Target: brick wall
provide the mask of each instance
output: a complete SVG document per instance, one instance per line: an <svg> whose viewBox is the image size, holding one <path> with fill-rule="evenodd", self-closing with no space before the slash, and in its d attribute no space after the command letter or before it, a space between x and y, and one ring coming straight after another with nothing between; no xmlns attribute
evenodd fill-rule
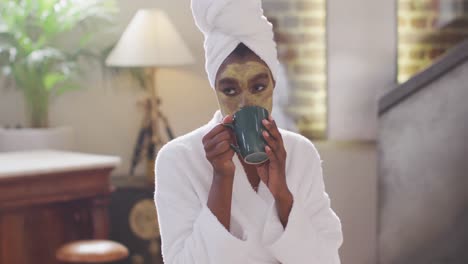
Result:
<svg viewBox="0 0 468 264"><path fill-rule="evenodd" d="M296 119L300 133L310 138L322 138L326 136L327 126L326 69L326 49L325 20L326 0L263 0L263 6L265 14L274 26L276 40L278 45L279 59L285 66L292 86L291 103L287 111Z"/></svg>
<svg viewBox="0 0 468 264"><path fill-rule="evenodd" d="M326 0L263 0L263 6L267 17L274 25L280 60L286 67L292 87L292 97L291 104L288 110L297 120L299 131L310 138L321 138L326 137L327 125L327 89L326 66ZM398 81L403 82L429 65L446 51L464 39L468 37L468 0L397 0L398 4Z"/></svg>
<svg viewBox="0 0 468 264"><path fill-rule="evenodd" d="M464 39L468 37L468 0L398 0L398 81L403 82L429 65L446 51Z"/></svg>

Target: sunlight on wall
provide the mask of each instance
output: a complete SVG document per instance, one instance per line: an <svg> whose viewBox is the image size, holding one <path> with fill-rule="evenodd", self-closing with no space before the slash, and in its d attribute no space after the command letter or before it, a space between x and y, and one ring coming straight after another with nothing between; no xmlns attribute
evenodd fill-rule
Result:
<svg viewBox="0 0 468 264"><path fill-rule="evenodd" d="M326 136L327 126L327 105L326 70L326 36L325 32L326 8L326 0L293 0L289 1L273 0L263 0L263 6L267 17L274 25L280 61L285 65L292 89L291 100L288 112L296 119L300 133L310 138L322 138Z"/></svg>
<svg viewBox="0 0 468 264"><path fill-rule="evenodd" d="M464 0L399 0L398 7L398 81L403 82L428 66L446 51L468 37L468 1Z"/></svg>

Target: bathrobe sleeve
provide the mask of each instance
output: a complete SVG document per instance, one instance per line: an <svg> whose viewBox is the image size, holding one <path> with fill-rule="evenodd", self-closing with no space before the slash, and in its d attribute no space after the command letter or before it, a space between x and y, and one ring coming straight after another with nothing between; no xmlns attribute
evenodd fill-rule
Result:
<svg viewBox="0 0 468 264"><path fill-rule="evenodd" d="M246 263L247 242L232 235L218 220L208 207L204 204L200 204L199 199L188 177L195 177L186 165L197 160L185 160L187 151L184 145L178 145L171 142L166 145L158 154L155 167L156 183L155 201L157 208L162 244L162 253L165 264L182 264L211 263L216 264L220 263L231 264ZM200 153L201 157L204 157L204 153Z"/></svg>
<svg viewBox="0 0 468 264"><path fill-rule="evenodd" d="M287 153L292 160L287 169L288 186L293 194L293 205L285 228L281 225L274 201L271 205L267 215L262 238L263 243L280 262L284 264L340 264L338 250L342 243L342 236L340 220L330 207L330 199L325 191L320 157L312 143L302 137L291 153Z"/></svg>

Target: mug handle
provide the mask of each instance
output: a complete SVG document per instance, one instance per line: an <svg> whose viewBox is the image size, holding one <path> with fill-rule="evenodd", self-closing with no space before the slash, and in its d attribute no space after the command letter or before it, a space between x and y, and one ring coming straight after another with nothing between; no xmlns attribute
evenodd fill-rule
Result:
<svg viewBox="0 0 468 264"><path fill-rule="evenodd" d="M232 149L238 154L242 156L241 153L241 152L238 146L233 145L235 144L230 144L231 149Z"/></svg>
<svg viewBox="0 0 468 264"><path fill-rule="evenodd" d="M225 127L231 128L230 129L234 130L234 125L231 123L225 123L227 124L223 123L221 124Z"/></svg>

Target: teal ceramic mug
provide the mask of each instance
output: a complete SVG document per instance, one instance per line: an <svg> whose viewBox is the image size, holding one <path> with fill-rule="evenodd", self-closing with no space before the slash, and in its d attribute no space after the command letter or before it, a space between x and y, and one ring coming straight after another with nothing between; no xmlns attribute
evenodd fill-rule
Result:
<svg viewBox="0 0 468 264"><path fill-rule="evenodd" d="M248 106L240 109L233 116L233 122L229 124L224 124L224 126L231 128L235 134L237 146L231 143L231 146L244 160L248 164L260 164L268 160L268 157L265 151L266 142L262 134L265 129L262 123L262 119L268 119L269 115L268 110L265 109L259 106Z"/></svg>

